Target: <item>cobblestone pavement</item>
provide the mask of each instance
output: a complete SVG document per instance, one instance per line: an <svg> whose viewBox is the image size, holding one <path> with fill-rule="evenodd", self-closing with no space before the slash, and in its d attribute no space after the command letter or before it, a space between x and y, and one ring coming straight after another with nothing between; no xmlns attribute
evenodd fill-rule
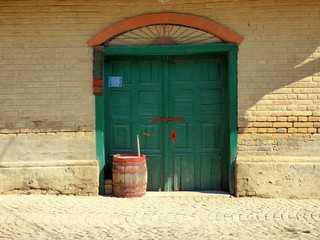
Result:
<svg viewBox="0 0 320 240"><path fill-rule="evenodd" d="M292 200L278 199L236 198L221 194L181 193L172 195L168 194L148 194L145 198L125 199L110 197L86 197L64 196L21 195L0 196L0 239L185 239L316 239L320 239L320 200Z"/></svg>

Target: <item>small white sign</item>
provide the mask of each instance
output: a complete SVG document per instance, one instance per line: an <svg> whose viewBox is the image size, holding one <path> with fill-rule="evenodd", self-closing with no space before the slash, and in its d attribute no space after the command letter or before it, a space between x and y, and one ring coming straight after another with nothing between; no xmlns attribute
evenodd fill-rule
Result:
<svg viewBox="0 0 320 240"><path fill-rule="evenodd" d="M109 87L122 87L122 76L109 76Z"/></svg>

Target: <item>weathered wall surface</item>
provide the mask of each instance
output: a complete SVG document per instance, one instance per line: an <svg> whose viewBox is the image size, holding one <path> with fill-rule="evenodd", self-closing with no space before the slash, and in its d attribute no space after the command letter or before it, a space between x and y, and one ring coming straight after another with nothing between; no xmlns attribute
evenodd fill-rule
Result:
<svg viewBox="0 0 320 240"><path fill-rule="evenodd" d="M236 164L236 196L243 196L278 197L293 198L320 198L320 159L319 155L320 143L320 134L241 134L238 143L239 152Z"/></svg>
<svg viewBox="0 0 320 240"><path fill-rule="evenodd" d="M28 194L32 193L43 194L56 194L79 195L98 195L98 168L96 160L75 160L73 161L39 161L31 162L33 161L25 162L0 162L0 194L17 193L23 193Z"/></svg>
<svg viewBox="0 0 320 240"><path fill-rule="evenodd" d="M272 156L267 158L255 157L239 157L240 163L237 164L236 171L238 183L237 182L236 196L248 196L271 197L296 198L319 198L320 170L319 158L312 157L280 156Z"/></svg>
<svg viewBox="0 0 320 240"><path fill-rule="evenodd" d="M94 128L94 99L92 95L92 50L85 42L98 32L114 23L127 18L150 12L181 12L195 14L207 17L231 29L244 37L244 41L239 48L238 67L238 101L239 149L237 163L237 185L240 186L238 195L250 195L267 196L255 179L259 176L249 169L263 168L263 175L280 177L288 166L284 163L281 169L264 166L265 162L281 164L287 156L313 156L309 162L320 164L319 152L320 116L320 30L320 2L316 0L260 0L256 1L242 0L227 1L187 0L170 0L166 2L134 0L130 1L102 0L68 0L64 1L52 0L45 1L39 0L7 1L1 0L0 8L0 133L10 139L6 134L18 134L68 132L72 137L77 132L92 132ZM23 147L30 143L16 145L17 153L12 152L3 147L5 154L0 159L0 163L6 161L38 161L39 159L68 160L80 159L80 155L94 159L94 153L86 147L78 152L67 150L70 143L67 139L66 146L62 143L61 150L55 151L54 145L45 144L41 147L28 146L29 158L20 154ZM312 174L313 168L303 167L300 173L307 175L305 183L315 182L317 176ZM283 191L296 192L290 196L300 197L300 192L283 184ZM271 196L282 196L276 188L272 184L268 188ZM84 136L77 136L79 146L85 145L89 140ZM295 164L305 164L300 158L293 158ZM94 142L93 137L88 145L94 150ZM314 186L314 192L320 192L319 184ZM57 135L53 143L62 140ZM291 178L298 179L298 175L292 174ZM15 138L22 141L25 135ZM279 156L275 162L271 156ZM0 140L6 145L9 140ZM310 193L306 197L316 196Z"/></svg>
<svg viewBox="0 0 320 240"><path fill-rule="evenodd" d="M91 92L92 50L85 44L93 35L111 24L127 18L145 13L169 11L198 14L214 20L242 35L245 39L239 49L239 133L278 133L320 133L319 119L320 115L319 36L319 1L311 0L301 2L296 0L222 1L212 1L198 0L190 1L178 0L162 3L157 1L149 2L139 0L127 1L103 0L94 1L74 0L60 1L52 0L46 1L27 0L23 1L0 1L0 45L1 51L0 79L1 83L0 96L1 103L0 114L1 118L0 125L1 132L58 131L92 131L94 118L93 97Z"/></svg>
<svg viewBox="0 0 320 240"><path fill-rule="evenodd" d="M0 162L20 162L37 161L41 162L48 161L74 160L91 159L95 159L95 153L94 134L91 132L79 132L75 133L57 132L59 133L17 134L0 134Z"/></svg>
<svg viewBox="0 0 320 240"><path fill-rule="evenodd" d="M74 133L62 132L56 133L0 134L0 193L30 193L53 194L98 195L98 164L95 158L95 153L94 134L91 132L78 132Z"/></svg>

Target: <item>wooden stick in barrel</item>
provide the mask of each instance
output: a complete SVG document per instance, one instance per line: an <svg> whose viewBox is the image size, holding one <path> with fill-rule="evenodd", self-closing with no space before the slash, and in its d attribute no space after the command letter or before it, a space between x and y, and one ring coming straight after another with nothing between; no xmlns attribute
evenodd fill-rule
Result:
<svg viewBox="0 0 320 240"><path fill-rule="evenodd" d="M137 134L137 142L138 154L139 159L140 157L140 147L139 134Z"/></svg>

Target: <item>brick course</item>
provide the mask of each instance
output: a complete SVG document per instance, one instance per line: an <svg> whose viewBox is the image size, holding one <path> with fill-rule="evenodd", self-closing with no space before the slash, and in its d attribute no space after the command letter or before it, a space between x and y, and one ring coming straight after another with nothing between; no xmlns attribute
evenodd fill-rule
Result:
<svg viewBox="0 0 320 240"><path fill-rule="evenodd" d="M273 133L289 134L304 133L311 134L320 133L319 121L320 113L320 88L319 61L320 53L319 40L320 2L316 0L300 1L285 0L277 1L264 0L256 1L214 1L196 0L191 2L183 0L169 1L165 3L136 0L130 1L91 1L77 0L59 1L55 0L43 1L4 1L0 2L0 107L0 133L71 131L92 131L94 127L94 99L92 95L92 49L86 45L87 40L106 27L121 20L144 13L169 11L197 14L217 21L243 36L244 40L239 49L238 72L238 100L239 134L254 133L258 134Z"/></svg>

